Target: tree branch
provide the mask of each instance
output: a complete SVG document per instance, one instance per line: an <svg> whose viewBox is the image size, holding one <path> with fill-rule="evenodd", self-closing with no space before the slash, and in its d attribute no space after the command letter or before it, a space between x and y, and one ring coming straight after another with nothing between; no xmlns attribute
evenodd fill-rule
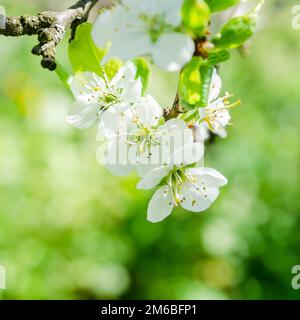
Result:
<svg viewBox="0 0 300 320"><path fill-rule="evenodd" d="M56 69L55 54L56 56L56 47L63 38L70 27L72 31L72 39L75 34L77 26L87 20L90 11L96 4L99 0L81 0L66 10L58 12L54 11L47 11L39 13L34 16L25 16L25 15L13 17L8 17L6 20L5 28L0 29L0 35L16 37L26 35L32 36L37 34L39 43L32 50L33 54L42 56L42 60L41 63L43 67L52 71Z"/></svg>
<svg viewBox="0 0 300 320"><path fill-rule="evenodd" d="M177 92L172 108L169 108L171 109L165 108L163 111L163 116L166 122L167 121L171 119L176 118L177 118L178 115L184 112L185 111L181 108L180 103L179 93Z"/></svg>

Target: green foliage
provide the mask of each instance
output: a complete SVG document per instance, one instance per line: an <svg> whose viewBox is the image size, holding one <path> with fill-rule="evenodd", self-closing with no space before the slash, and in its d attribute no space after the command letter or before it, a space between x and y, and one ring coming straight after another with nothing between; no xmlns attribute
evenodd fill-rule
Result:
<svg viewBox="0 0 300 320"><path fill-rule="evenodd" d="M248 16L242 16L236 17L227 22L222 28L220 34L212 40L216 46L220 48L229 48L231 49L239 47L241 45L252 36L256 28L257 22L257 15L250 15Z"/></svg>
<svg viewBox="0 0 300 320"><path fill-rule="evenodd" d="M182 9L182 17L184 25L188 31L190 31L194 36L198 37L203 35L204 31L208 24L210 19L210 10L208 6L204 0L185 0Z"/></svg>
<svg viewBox="0 0 300 320"><path fill-rule="evenodd" d="M196 104L200 102L201 96L201 87L202 81L201 83L200 67L204 60L200 57L193 57L189 64L185 67L180 76L179 91L180 98L185 107L190 108L195 107Z"/></svg>
<svg viewBox="0 0 300 320"><path fill-rule="evenodd" d="M143 94L144 95L148 88L151 74L150 68L148 62L145 58L137 58L132 60L132 62L136 65L137 71L136 78L140 78L142 82L143 88L142 92Z"/></svg>
<svg viewBox="0 0 300 320"><path fill-rule="evenodd" d="M217 49L215 50L214 50L210 53L209 54L208 59L207 57L207 62L213 65L216 65L226 61L230 59L230 53L228 50L222 49L221 50Z"/></svg>
<svg viewBox="0 0 300 320"><path fill-rule="evenodd" d="M88 71L96 73L101 76L102 70L100 64L105 54L105 50L98 48L95 44L91 36L92 24L87 22L78 26L76 33L75 39L70 43L68 52L71 63L75 72L79 72Z"/></svg>
<svg viewBox="0 0 300 320"><path fill-rule="evenodd" d="M222 190L222 195L207 212L200 214L187 213L178 207L167 220L156 225L146 222L146 207L153 193L146 194L136 190L137 176L118 179L97 163L91 151L95 149L94 130L77 131L67 125L64 119L71 101L56 78L41 70L35 58L25 53L31 51L32 39L24 37L17 40L1 38L1 59L0 64L3 80L0 84L0 264L7 268L8 290L0 290L0 299L259 299L299 299L299 292L291 287L291 267L300 263L299 250L300 237L299 228L300 214L299 143L300 129L299 122L300 78L295 69L299 62L300 46L299 35L286 23L290 8L290 1L282 1L279 9L276 1L269 1L264 18L268 21L265 31L257 34L251 55L246 60L234 51L232 59L222 66L221 73L225 88L239 97L244 97L243 106L232 112L234 127L228 128L229 138L210 145L205 160L206 166L218 168L229 180L229 185ZM176 82L171 85L170 76L155 70L153 76L156 80L153 84L158 100L169 96L171 103L176 90ZM18 11L36 11L37 0L19 1ZM11 0L3 0L2 4L12 13L17 9ZM63 50L58 50L58 61L64 61Z"/></svg>
<svg viewBox="0 0 300 320"><path fill-rule="evenodd" d="M114 58L110 60L104 65L104 70L106 74L110 80L115 76L119 69L123 66L123 62L120 59Z"/></svg>
<svg viewBox="0 0 300 320"><path fill-rule="evenodd" d="M196 107L202 107L206 106L210 87L212 73L214 66L223 62L230 58L230 54L228 50L218 49L212 51L206 60L201 57L193 57L189 64L188 63L180 75L179 90L179 95L182 103L184 107L188 109L192 109Z"/></svg>
<svg viewBox="0 0 300 320"><path fill-rule="evenodd" d="M209 93L211 84L212 77L214 66L208 63L209 64L202 65L200 68L200 72L202 81L201 90L201 98L199 106L202 107L206 107L208 100Z"/></svg>
<svg viewBox="0 0 300 320"><path fill-rule="evenodd" d="M224 10L239 3L240 0L206 0L207 4L209 5L210 9L212 12L216 12Z"/></svg>

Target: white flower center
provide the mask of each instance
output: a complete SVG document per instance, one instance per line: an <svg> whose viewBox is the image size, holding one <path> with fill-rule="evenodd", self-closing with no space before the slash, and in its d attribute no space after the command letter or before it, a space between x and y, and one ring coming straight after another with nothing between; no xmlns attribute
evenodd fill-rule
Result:
<svg viewBox="0 0 300 320"><path fill-rule="evenodd" d="M175 167L169 174L167 177L167 185L171 188L173 199L175 206L177 206L185 201L191 201L193 206L196 204L197 200L193 197L192 192L185 192L184 196L182 190L185 185L191 184L193 189L197 192L203 197L207 198L208 196L206 192L206 187L204 183L200 181L195 177L190 175L186 172L185 168L179 167ZM166 188L165 193L167 194L168 190Z"/></svg>
<svg viewBox="0 0 300 320"><path fill-rule="evenodd" d="M166 22L165 16L161 14L157 14L150 16L146 14L142 14L138 17L145 23L146 30L150 36L151 40L155 43L161 35L166 32L170 31L174 28Z"/></svg>
<svg viewBox="0 0 300 320"><path fill-rule="evenodd" d="M202 121L207 123L209 127L209 128L214 129L214 128L219 126L224 127L229 124L230 119L230 115L229 112L234 108L239 105L240 105L240 101L237 101L231 104L228 100L228 99L233 96L228 93L227 92L225 96L214 101L207 107L201 112L203 113L199 115Z"/></svg>
<svg viewBox="0 0 300 320"><path fill-rule="evenodd" d="M151 147L160 144L159 130L157 129L158 128L145 126L138 118L134 118L133 121L136 127L132 130L128 136L128 144L131 145L136 145L138 146L137 151L139 157L143 152L148 152L148 158L150 158L152 154L151 153Z"/></svg>
<svg viewBox="0 0 300 320"><path fill-rule="evenodd" d="M88 95L88 101L91 102L95 103L99 105L99 110L98 112L99 114L106 110L110 107L118 103L121 103L123 100L121 95L123 91L123 89L112 85L105 79L105 88L99 81L99 80L95 77L93 81L89 81L88 83L83 84L84 87L88 89L89 93L81 92L82 95Z"/></svg>

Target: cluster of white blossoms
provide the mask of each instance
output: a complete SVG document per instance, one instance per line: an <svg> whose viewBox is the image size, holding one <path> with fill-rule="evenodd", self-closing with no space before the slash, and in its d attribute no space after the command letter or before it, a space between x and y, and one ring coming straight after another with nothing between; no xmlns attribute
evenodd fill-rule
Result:
<svg viewBox="0 0 300 320"><path fill-rule="evenodd" d="M181 18L180 11L184 0L123 0L121 4L101 14L95 23L93 34L93 38L98 46L103 48L109 43L110 49L106 59L116 57L126 60L139 56L147 55L151 57L156 65L171 72L178 71L192 58L195 48L194 42L191 37L178 31L181 23Z"/></svg>
<svg viewBox="0 0 300 320"><path fill-rule="evenodd" d="M143 94L142 81L137 75L136 65L129 59L146 55L151 57L153 63L168 71L179 71L192 57L195 49L193 40L188 36L179 32L181 0L126 0L112 9L101 13L94 26L93 35L98 45L103 47L110 41L109 58L118 57L127 61L111 80L103 69L102 76L89 72L77 73L70 81L71 89L76 100L67 117L67 121L76 128L83 129L96 125L98 132L106 142L103 162L114 175L125 176L135 171L141 179L136 188L145 190L157 188L148 206L148 221L158 222L170 215L174 207L181 206L185 209L194 212L201 212L209 208L219 195L219 188L227 184L227 179L215 169L203 167L204 141L209 131L222 137L226 136L225 128L230 122L230 109L235 105L228 102L230 95L226 93L224 97L220 97L222 83L216 69L213 70L207 106L200 109L193 119L187 120L179 114L174 118L165 117L164 110L151 95ZM200 130L206 134L199 134Z"/></svg>
<svg viewBox="0 0 300 320"><path fill-rule="evenodd" d="M149 189L159 186L149 204L148 211L148 220L152 222L161 221L171 213L173 208L179 205L190 211L199 212L207 210L219 195L219 187L224 186L227 182L226 178L214 169L203 167L202 162L204 154L203 140L195 137L194 130L195 126L178 118L164 120L162 108L151 95L142 96L142 87L141 80L136 78L136 68L134 64L129 62L119 70L115 77L110 82L104 73L103 79L94 73L80 73L72 77L71 86L76 102L70 111L66 120L72 125L80 129L84 129L96 124L99 131L107 142L104 163L111 172L118 176L125 176L135 170L141 178L137 189ZM230 118L229 113L229 108L226 104L226 98L214 99L219 95L221 84L219 76L215 73L211 87L209 104L206 108L200 109L200 115L197 126L202 126L218 134L223 135Z"/></svg>

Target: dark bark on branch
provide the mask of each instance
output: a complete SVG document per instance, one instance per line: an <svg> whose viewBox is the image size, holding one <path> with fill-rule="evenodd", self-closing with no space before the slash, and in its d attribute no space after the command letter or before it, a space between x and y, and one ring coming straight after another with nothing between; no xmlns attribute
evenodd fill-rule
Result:
<svg viewBox="0 0 300 320"><path fill-rule="evenodd" d="M180 100L179 95L177 92L172 108L168 109L164 109L163 116L166 122L167 121L171 119L177 118L178 115L184 112L181 107L180 104Z"/></svg>
<svg viewBox="0 0 300 320"><path fill-rule="evenodd" d="M34 16L25 16L25 15L14 17L8 17L6 20L6 24L4 29L0 29L0 35L16 37L26 35L32 36L37 34L39 43L31 50L33 54L42 56L42 60L41 63L43 67L52 71L56 69L55 54L56 56L56 47L63 38L69 28L72 30L72 39L74 36L78 25L86 21L90 11L99 0L80 0L70 8L59 12L51 11L41 12Z"/></svg>

